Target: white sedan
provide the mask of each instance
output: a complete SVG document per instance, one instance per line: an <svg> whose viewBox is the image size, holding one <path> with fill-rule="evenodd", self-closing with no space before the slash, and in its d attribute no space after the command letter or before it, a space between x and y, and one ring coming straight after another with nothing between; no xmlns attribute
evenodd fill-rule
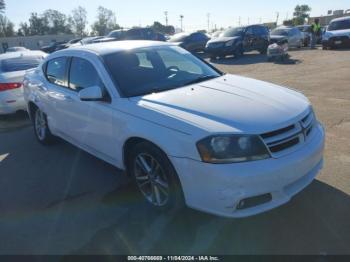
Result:
<svg viewBox="0 0 350 262"><path fill-rule="evenodd" d="M56 135L127 172L134 180L147 203L160 210L176 209L184 205L199 210L226 217L246 217L267 211L285 203L311 183L322 167L325 135L324 129L318 121L308 100L301 93L268 83L238 76L225 74L181 48L167 43L140 41L123 41L91 45L63 50L50 55L38 69L27 74L24 81L25 96L37 139L43 144L49 144Z"/></svg>
<svg viewBox="0 0 350 262"><path fill-rule="evenodd" d="M5 54L0 55L0 115L11 114L21 110L26 111L26 104L24 100L23 93L23 88L22 84L23 80L26 70L35 68L41 63L46 56L46 54L40 51L31 51L27 50L27 51L10 52Z"/></svg>

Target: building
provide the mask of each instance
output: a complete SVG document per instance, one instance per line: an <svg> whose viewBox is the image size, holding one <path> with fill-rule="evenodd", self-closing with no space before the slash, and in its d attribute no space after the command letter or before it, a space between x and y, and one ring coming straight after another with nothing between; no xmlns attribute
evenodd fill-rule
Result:
<svg viewBox="0 0 350 262"><path fill-rule="evenodd" d="M331 11L333 10L328 11L328 14L324 16L314 17L310 17L308 21L308 24L314 23L313 22L317 17L320 21L321 26L328 26L331 21L331 20L342 17L349 16L350 16L350 9L347 10L337 10Z"/></svg>
<svg viewBox="0 0 350 262"><path fill-rule="evenodd" d="M73 35L44 35L42 36L27 36L5 37L1 37L0 40L0 53L4 53L5 52L7 48L17 46L22 46L32 50L39 50L41 47L46 46L53 42L54 42L68 41L76 37Z"/></svg>

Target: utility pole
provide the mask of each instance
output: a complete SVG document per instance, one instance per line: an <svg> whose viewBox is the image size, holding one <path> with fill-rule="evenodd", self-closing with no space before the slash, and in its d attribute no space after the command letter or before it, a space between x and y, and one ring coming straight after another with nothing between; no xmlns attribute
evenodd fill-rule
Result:
<svg viewBox="0 0 350 262"><path fill-rule="evenodd" d="M180 15L181 29L182 32L183 30L183 23L184 15Z"/></svg>
<svg viewBox="0 0 350 262"><path fill-rule="evenodd" d="M165 18L165 23L167 27L168 25L168 11L166 11L164 12Z"/></svg>
<svg viewBox="0 0 350 262"><path fill-rule="evenodd" d="M276 15L276 26L278 26L279 18L279 12L277 12Z"/></svg>
<svg viewBox="0 0 350 262"><path fill-rule="evenodd" d="M250 25L250 18L248 16L248 25Z"/></svg>
<svg viewBox="0 0 350 262"><path fill-rule="evenodd" d="M239 15L239 20L238 23L240 27L241 25L241 17Z"/></svg>
<svg viewBox="0 0 350 262"><path fill-rule="evenodd" d="M208 34L210 31L210 13L207 13L207 22L208 30Z"/></svg>

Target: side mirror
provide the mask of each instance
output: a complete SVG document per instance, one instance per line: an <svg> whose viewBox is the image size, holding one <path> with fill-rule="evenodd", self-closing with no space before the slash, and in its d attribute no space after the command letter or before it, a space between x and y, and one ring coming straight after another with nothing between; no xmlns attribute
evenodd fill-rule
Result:
<svg viewBox="0 0 350 262"><path fill-rule="evenodd" d="M98 101L103 100L103 94L102 90L100 86L92 86L81 90L78 94L81 101Z"/></svg>

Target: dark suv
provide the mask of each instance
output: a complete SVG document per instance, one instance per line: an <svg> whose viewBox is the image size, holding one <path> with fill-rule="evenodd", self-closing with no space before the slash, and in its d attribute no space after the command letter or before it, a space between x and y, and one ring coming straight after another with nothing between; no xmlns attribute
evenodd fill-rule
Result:
<svg viewBox="0 0 350 262"><path fill-rule="evenodd" d="M253 25L244 27L232 28L225 31L217 38L213 39L207 43L206 52L210 55L212 59L216 59L218 57L225 57L228 55L233 55L237 57L242 56L246 52L257 50L262 54L266 53L269 42L269 32L268 28L262 25Z"/></svg>

